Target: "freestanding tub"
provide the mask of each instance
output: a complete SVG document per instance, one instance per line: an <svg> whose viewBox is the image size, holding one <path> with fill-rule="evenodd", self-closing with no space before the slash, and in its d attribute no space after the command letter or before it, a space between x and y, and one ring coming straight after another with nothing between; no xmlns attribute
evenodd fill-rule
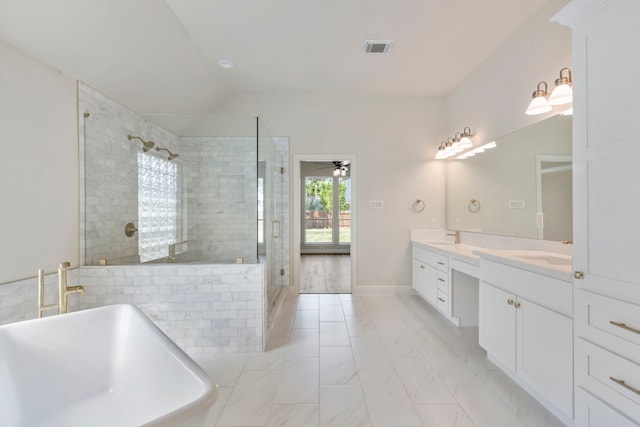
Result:
<svg viewBox="0 0 640 427"><path fill-rule="evenodd" d="M131 305L113 305L71 313L0 326L0 427L145 426L159 426L203 427L210 407L217 397L217 386L199 366L161 331L136 307Z"/></svg>

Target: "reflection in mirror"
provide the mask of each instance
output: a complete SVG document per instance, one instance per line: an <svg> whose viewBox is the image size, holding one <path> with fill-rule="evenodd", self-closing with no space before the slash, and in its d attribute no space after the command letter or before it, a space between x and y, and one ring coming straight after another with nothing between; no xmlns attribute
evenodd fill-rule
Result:
<svg viewBox="0 0 640 427"><path fill-rule="evenodd" d="M571 116L556 115L502 138L496 140L497 148L463 160L450 160L447 164L447 227L451 229L530 238L543 238L547 240L572 240L571 205ZM472 207L471 200L478 201Z"/></svg>

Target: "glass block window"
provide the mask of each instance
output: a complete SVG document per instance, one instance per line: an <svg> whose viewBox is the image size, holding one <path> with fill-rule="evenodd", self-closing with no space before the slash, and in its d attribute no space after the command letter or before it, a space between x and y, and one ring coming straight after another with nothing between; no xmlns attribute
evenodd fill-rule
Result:
<svg viewBox="0 0 640 427"><path fill-rule="evenodd" d="M168 246L177 240L178 210L178 164L146 153L138 152L138 250L141 262L147 262L168 256Z"/></svg>

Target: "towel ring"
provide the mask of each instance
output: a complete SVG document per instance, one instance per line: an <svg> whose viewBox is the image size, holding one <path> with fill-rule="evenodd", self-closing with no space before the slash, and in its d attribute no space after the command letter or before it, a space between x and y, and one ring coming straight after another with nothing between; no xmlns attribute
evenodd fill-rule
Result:
<svg viewBox="0 0 640 427"><path fill-rule="evenodd" d="M412 207L413 211L418 213L423 212L426 206L425 202L420 199L418 199L413 203Z"/></svg>
<svg viewBox="0 0 640 427"><path fill-rule="evenodd" d="M471 212L476 212L480 210L480 203L479 201L475 199L471 199L469 202L468 206L468 210Z"/></svg>

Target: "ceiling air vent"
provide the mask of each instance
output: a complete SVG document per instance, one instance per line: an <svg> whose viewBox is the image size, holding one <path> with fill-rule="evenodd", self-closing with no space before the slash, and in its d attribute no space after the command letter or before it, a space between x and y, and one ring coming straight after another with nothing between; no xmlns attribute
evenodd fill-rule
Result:
<svg viewBox="0 0 640 427"><path fill-rule="evenodd" d="M364 47L364 53L388 53L390 50L394 40L365 40Z"/></svg>

